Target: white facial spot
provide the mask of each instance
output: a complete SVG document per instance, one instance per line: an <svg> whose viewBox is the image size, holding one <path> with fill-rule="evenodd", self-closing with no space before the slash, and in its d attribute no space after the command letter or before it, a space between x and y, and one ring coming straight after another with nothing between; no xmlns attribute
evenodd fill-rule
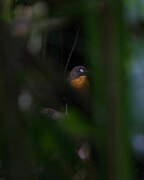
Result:
<svg viewBox="0 0 144 180"><path fill-rule="evenodd" d="M84 68L83 70L81 67L80 72L84 72Z"/></svg>

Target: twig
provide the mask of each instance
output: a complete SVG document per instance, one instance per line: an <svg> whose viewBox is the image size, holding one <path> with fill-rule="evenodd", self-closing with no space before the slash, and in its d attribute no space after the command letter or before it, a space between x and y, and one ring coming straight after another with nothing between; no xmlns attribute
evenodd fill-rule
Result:
<svg viewBox="0 0 144 180"><path fill-rule="evenodd" d="M78 39L80 30L80 28L79 28L76 33L76 34L73 44L72 48L69 54L68 59L65 66L64 73L65 75L66 72L71 58L74 50L77 44Z"/></svg>

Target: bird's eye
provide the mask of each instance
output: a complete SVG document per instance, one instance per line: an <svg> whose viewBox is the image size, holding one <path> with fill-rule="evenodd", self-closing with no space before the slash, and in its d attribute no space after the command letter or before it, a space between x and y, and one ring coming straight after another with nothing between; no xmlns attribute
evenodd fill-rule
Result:
<svg viewBox="0 0 144 180"><path fill-rule="evenodd" d="M84 72L84 69L80 68L82 69L79 69L80 72Z"/></svg>

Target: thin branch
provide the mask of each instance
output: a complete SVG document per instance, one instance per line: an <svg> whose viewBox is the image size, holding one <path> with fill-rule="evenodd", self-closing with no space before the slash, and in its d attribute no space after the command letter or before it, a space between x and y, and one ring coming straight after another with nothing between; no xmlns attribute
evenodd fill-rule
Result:
<svg viewBox="0 0 144 180"><path fill-rule="evenodd" d="M76 34L73 44L71 51L70 51L68 59L65 66L64 73L66 73L70 60L74 51L77 44L78 39L80 30L80 28L79 28L76 33Z"/></svg>

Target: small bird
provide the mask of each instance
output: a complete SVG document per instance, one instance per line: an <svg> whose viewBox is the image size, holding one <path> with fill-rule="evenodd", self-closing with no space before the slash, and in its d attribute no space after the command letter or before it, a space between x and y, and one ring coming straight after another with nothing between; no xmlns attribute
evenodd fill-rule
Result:
<svg viewBox="0 0 144 180"><path fill-rule="evenodd" d="M72 104L80 110L85 113L89 116L90 112L91 114L91 110L90 103L91 105L90 89L90 85L88 77L88 72L85 66L81 65L77 66L76 66L73 68L72 69L68 75L67 80L67 84L70 86L67 86L67 90L66 95L68 103L68 104Z"/></svg>
<svg viewBox="0 0 144 180"><path fill-rule="evenodd" d="M74 88L80 92L87 92L89 88L88 73L88 72L85 66L75 66L71 71L69 74L68 79L69 84Z"/></svg>

